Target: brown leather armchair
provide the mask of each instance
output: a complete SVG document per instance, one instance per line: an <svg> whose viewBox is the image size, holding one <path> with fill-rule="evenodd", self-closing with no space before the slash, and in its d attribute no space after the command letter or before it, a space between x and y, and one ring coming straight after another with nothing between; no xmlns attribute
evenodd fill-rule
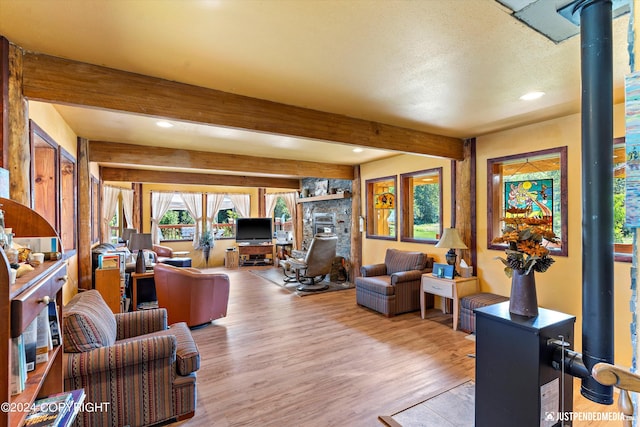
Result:
<svg viewBox="0 0 640 427"><path fill-rule="evenodd" d="M155 245L153 247L153 251L156 253L157 257L166 258L171 258L174 256L173 253L173 249L167 246Z"/></svg>
<svg viewBox="0 0 640 427"><path fill-rule="evenodd" d="M227 275L218 273L204 273L197 269L191 268L180 268L160 263L154 267L154 275L158 306L167 309L169 323L186 322L189 327L203 325L219 318L226 316L229 296L230 283Z"/></svg>

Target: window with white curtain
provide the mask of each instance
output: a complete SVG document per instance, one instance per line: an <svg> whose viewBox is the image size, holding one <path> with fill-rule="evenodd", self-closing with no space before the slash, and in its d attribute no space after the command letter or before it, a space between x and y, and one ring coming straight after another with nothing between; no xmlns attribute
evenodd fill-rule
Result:
<svg viewBox="0 0 640 427"><path fill-rule="evenodd" d="M214 216L214 221L213 228L222 233L219 238L235 238L235 219L239 217L239 214L234 204L228 196L224 196L222 203Z"/></svg>
<svg viewBox="0 0 640 427"><path fill-rule="evenodd" d="M161 241L188 241L193 240L195 231L195 221L188 211L180 194L176 192L173 196L169 207L163 216L160 221Z"/></svg>

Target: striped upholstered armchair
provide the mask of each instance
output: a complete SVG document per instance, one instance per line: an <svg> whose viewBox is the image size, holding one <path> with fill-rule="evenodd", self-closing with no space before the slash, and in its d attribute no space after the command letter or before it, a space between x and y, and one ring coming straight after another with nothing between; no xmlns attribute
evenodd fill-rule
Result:
<svg viewBox="0 0 640 427"><path fill-rule="evenodd" d="M384 314L388 317L411 311L420 310L420 290L422 274L432 272L433 258L421 252L413 252L394 249L387 249L384 263L375 264L362 266L360 270L361 276L355 279L357 304L364 306ZM426 302L428 308L433 306L433 295L428 294Z"/></svg>
<svg viewBox="0 0 640 427"><path fill-rule="evenodd" d="M167 328L167 314L165 309L146 310L114 315L96 290L78 293L65 307L63 316L64 356L64 390L84 388L87 402L93 402L99 410L79 413L75 425L87 427L104 426L147 426L168 420L188 418L194 416L196 401L196 371L199 367L200 359L197 347L185 323L177 323Z"/></svg>

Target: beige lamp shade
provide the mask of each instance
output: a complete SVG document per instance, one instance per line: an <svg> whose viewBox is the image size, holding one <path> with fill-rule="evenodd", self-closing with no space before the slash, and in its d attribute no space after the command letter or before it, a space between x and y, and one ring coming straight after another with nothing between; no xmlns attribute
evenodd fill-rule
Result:
<svg viewBox="0 0 640 427"><path fill-rule="evenodd" d="M435 246L435 247L439 248L462 249L469 249L462 240L458 232L455 228L445 228L443 234L441 238Z"/></svg>

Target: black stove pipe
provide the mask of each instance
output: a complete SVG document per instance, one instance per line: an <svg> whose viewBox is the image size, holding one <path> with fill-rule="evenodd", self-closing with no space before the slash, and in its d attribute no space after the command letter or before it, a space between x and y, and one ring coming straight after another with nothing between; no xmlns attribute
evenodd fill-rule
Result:
<svg viewBox="0 0 640 427"><path fill-rule="evenodd" d="M573 12L579 11L581 27L582 123L582 283L582 331L583 361L589 373L597 362L613 363L614 355L613 242L613 127L612 4L611 0L577 0ZM613 388L599 383L591 376L582 379L581 394L587 398L601 404L613 404Z"/></svg>

